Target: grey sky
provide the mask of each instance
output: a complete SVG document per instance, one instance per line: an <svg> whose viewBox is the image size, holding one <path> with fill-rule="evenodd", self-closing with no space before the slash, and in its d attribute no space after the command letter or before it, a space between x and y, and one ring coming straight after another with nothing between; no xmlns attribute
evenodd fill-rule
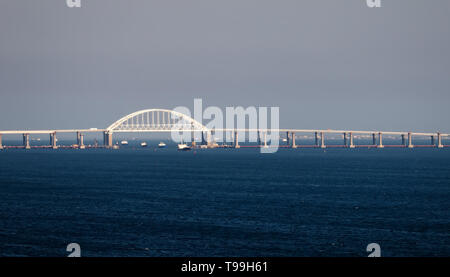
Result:
<svg viewBox="0 0 450 277"><path fill-rule="evenodd" d="M439 130L449 132L450 100L450 0L385 0L381 9L368 9L364 0L233 0L82 0L82 9L68 9L64 0L0 0L0 129L23 129L105 127L122 116L143 108L171 108L181 105L192 107L194 98L203 98L204 104L223 107L233 105L280 106L281 127L434 131Z"/></svg>

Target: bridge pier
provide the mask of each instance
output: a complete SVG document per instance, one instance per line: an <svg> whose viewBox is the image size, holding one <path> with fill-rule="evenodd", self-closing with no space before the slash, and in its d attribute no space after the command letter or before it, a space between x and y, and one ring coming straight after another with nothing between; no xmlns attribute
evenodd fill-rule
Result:
<svg viewBox="0 0 450 277"><path fill-rule="evenodd" d="M113 141L112 134L113 133L105 131L107 132L104 132L104 146L107 148L112 148L113 144Z"/></svg>
<svg viewBox="0 0 450 277"><path fill-rule="evenodd" d="M402 145L406 147L406 141L405 136L403 133L401 136L402 141Z"/></svg>
<svg viewBox="0 0 450 277"><path fill-rule="evenodd" d="M191 131L191 146L195 148L196 146L195 132L193 128Z"/></svg>
<svg viewBox="0 0 450 277"><path fill-rule="evenodd" d="M434 135L433 135L431 136L430 137L431 141L431 145L433 145L434 147L435 143Z"/></svg>
<svg viewBox="0 0 450 277"><path fill-rule="evenodd" d="M379 135L379 140L377 148L384 148L383 141L382 133L380 131L378 135Z"/></svg>
<svg viewBox="0 0 450 277"><path fill-rule="evenodd" d="M320 134L321 138L321 143L320 148L326 148L325 141L324 132L321 132L321 136Z"/></svg>
<svg viewBox="0 0 450 277"><path fill-rule="evenodd" d="M50 135L50 144L53 150L54 149L58 149L56 136L56 132L52 133Z"/></svg>
<svg viewBox="0 0 450 277"><path fill-rule="evenodd" d="M267 141L267 132L268 131L264 132L264 146L262 147L267 148L268 148Z"/></svg>
<svg viewBox="0 0 450 277"><path fill-rule="evenodd" d="M345 147L349 146L347 144L347 132L346 134L344 131L343 136L344 144L343 142L344 147Z"/></svg>
<svg viewBox="0 0 450 277"><path fill-rule="evenodd" d="M293 132L291 133L292 137L292 143L291 147L295 149L296 147L297 149L296 142L296 134Z"/></svg>
<svg viewBox="0 0 450 277"><path fill-rule="evenodd" d="M84 136L81 132L77 132L77 144L79 149L85 149L84 140Z"/></svg>
<svg viewBox="0 0 450 277"><path fill-rule="evenodd" d="M31 149L30 144L29 138L29 134L23 134L23 145L25 149Z"/></svg>
<svg viewBox="0 0 450 277"><path fill-rule="evenodd" d="M258 129L257 134L257 143L260 147L262 145L261 142L261 133Z"/></svg>
<svg viewBox="0 0 450 277"><path fill-rule="evenodd" d="M376 135L374 132L372 135L372 145L375 146L377 145L376 139Z"/></svg>
<svg viewBox="0 0 450 277"><path fill-rule="evenodd" d="M205 142L204 133L202 130L201 135L201 145L205 145L206 143Z"/></svg>
<svg viewBox="0 0 450 277"><path fill-rule="evenodd" d="M319 145L319 143L318 132L315 132L315 146L318 147Z"/></svg>
<svg viewBox="0 0 450 277"><path fill-rule="evenodd" d="M2 144L2 134L0 134L0 150L4 149L3 145Z"/></svg>
<svg viewBox="0 0 450 277"><path fill-rule="evenodd" d="M211 147L213 143L212 142L212 133L208 131L207 130L206 137L206 143L208 147Z"/></svg>
<svg viewBox="0 0 450 277"><path fill-rule="evenodd" d="M191 145L194 149L196 146L196 137L195 137L196 135L194 129L192 129L191 132Z"/></svg>
<svg viewBox="0 0 450 277"><path fill-rule="evenodd" d="M412 135L410 131L408 134L408 146L406 147L411 148L415 147L414 146L412 142Z"/></svg>
<svg viewBox="0 0 450 277"><path fill-rule="evenodd" d="M290 143L290 133L288 132L286 132L286 140L287 138L286 145L288 145L289 147Z"/></svg>
<svg viewBox="0 0 450 277"><path fill-rule="evenodd" d="M440 133L438 131L437 136L437 148L443 148L442 139L442 137Z"/></svg>
<svg viewBox="0 0 450 277"><path fill-rule="evenodd" d="M79 144L79 149L85 149L84 140L84 134L82 134L80 133L79 143L78 146Z"/></svg>
<svg viewBox="0 0 450 277"><path fill-rule="evenodd" d="M349 146L349 148L355 148L353 136L353 135L350 131L349 136L350 141Z"/></svg>
<svg viewBox="0 0 450 277"><path fill-rule="evenodd" d="M238 137L238 133L236 130L234 133L234 140L235 138L234 144L234 148L240 148L239 143Z"/></svg>

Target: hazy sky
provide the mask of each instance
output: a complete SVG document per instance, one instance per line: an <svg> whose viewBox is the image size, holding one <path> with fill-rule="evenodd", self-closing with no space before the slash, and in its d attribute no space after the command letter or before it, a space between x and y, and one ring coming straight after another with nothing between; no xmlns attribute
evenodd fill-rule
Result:
<svg viewBox="0 0 450 277"><path fill-rule="evenodd" d="M384 8L368 9L364 0L110 0L82 0L82 9L67 8L64 0L0 0L0 129L25 129L105 127L123 115L145 108L171 108L181 105L192 107L194 98L203 98L205 105L225 106L280 106L281 127L434 131L438 130L450 132L450 0L382 0Z"/></svg>

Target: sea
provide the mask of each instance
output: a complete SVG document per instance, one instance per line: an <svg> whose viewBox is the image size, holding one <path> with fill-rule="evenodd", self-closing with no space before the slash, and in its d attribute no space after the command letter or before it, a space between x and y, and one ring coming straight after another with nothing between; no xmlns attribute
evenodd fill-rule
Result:
<svg viewBox="0 0 450 277"><path fill-rule="evenodd" d="M422 148L409 149L399 148L372 149L368 148L346 149L337 148L317 149L308 148L290 149L283 148L272 154L261 154L258 148L224 149L201 149L179 152L174 145L160 150L154 143L146 148L131 146L117 150L101 149L30 149L10 149L0 151L0 256L64 257L70 254L67 250L67 244L78 243L83 257L267 257L362 257L370 255L366 247L373 242L380 246L381 256L398 257L450 256L450 149Z"/></svg>

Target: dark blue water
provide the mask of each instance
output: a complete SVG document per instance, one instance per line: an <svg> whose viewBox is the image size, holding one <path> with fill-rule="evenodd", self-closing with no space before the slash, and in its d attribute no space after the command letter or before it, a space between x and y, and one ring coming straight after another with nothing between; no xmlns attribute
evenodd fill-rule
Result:
<svg viewBox="0 0 450 277"><path fill-rule="evenodd" d="M326 149L281 149L277 154L260 154L257 149L221 149L180 152L170 149L122 149L118 150L9 150L0 152L0 256L67 256L66 247L68 243L75 242L81 245L82 256L367 256L366 245L373 242L380 243L382 256L450 256L450 149Z"/></svg>

